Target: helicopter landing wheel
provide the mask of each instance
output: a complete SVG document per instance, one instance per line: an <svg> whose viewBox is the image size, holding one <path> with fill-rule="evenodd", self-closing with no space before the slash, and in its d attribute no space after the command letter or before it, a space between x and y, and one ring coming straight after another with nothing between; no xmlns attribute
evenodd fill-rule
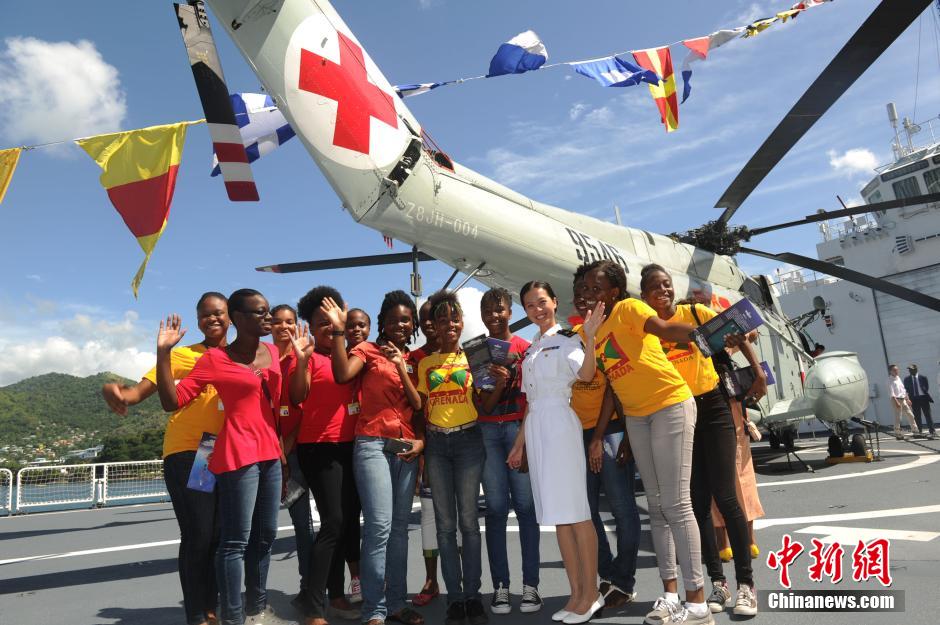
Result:
<svg viewBox="0 0 940 625"><path fill-rule="evenodd" d="M768 438L769 442L770 449L776 450L780 449L780 439L773 430L771 430Z"/></svg>
<svg viewBox="0 0 940 625"><path fill-rule="evenodd" d="M868 452L866 440L862 434L855 434L851 436L850 449L854 456L866 456Z"/></svg>
<svg viewBox="0 0 940 625"><path fill-rule="evenodd" d="M830 457L835 458L842 458L845 454L845 449L840 436L834 434L828 438L828 452Z"/></svg>

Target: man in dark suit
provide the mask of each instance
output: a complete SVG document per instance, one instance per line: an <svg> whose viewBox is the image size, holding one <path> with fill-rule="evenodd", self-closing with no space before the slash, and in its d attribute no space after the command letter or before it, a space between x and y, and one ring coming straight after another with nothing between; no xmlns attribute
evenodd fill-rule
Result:
<svg viewBox="0 0 940 625"><path fill-rule="evenodd" d="M910 364L908 368L909 374L903 379L903 383L908 395L918 428L923 432L924 428L921 419L921 414L923 413L929 432L930 438L936 435L934 423L932 419L930 404L934 402L929 392L929 385L926 376L918 375L918 368L916 364Z"/></svg>

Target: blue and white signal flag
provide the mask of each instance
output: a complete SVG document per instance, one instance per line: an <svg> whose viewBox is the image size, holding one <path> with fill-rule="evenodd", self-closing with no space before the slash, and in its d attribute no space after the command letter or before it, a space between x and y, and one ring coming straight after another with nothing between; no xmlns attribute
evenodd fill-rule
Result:
<svg viewBox="0 0 940 625"><path fill-rule="evenodd" d="M643 81L656 86L660 80L655 72L638 67L616 56L612 56L592 60L569 63L578 74L595 79L602 87L623 87L636 85Z"/></svg>
<svg viewBox="0 0 940 625"><path fill-rule="evenodd" d="M547 50L537 34L530 29L515 36L508 42L502 44L491 60L487 77L522 73L540 68L548 59Z"/></svg>

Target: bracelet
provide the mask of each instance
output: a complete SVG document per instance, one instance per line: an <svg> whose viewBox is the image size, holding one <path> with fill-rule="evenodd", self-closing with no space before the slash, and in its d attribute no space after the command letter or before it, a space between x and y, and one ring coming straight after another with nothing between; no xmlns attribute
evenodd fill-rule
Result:
<svg viewBox="0 0 940 625"><path fill-rule="evenodd" d="M335 330L335 329L331 331L331 336L336 337L344 336L345 335L345 331L341 330Z"/></svg>

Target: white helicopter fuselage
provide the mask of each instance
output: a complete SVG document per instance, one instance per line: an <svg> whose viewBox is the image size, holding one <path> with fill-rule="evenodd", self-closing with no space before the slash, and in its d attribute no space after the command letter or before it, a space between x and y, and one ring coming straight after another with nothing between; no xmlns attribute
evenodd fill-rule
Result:
<svg viewBox="0 0 940 625"><path fill-rule="evenodd" d="M787 322L766 280L751 278L741 272L734 260L653 233L617 225L537 202L464 167L424 145L420 124L331 5L324 0L207 0L212 8L327 179L354 220L404 242L462 271L480 270L474 276L487 285L504 287L514 294L529 279L549 280L559 293L568 293L574 270L584 263L606 258L622 266L627 274L629 293L638 297L641 267L658 262L672 273L677 297L691 297L720 310L748 295L760 308L769 331L762 334L757 347L760 357L770 363L777 382L760 406L770 416L774 403L803 397L801 375L814 361L805 351L797 331ZM845 410L828 411L833 385L814 399L808 395L801 401L811 403L815 416L833 422L846 420ZM835 402L838 407L866 404L854 385L844 393L855 400ZM764 418L766 424L791 420L787 411ZM569 297L560 296L563 315L573 312Z"/></svg>

